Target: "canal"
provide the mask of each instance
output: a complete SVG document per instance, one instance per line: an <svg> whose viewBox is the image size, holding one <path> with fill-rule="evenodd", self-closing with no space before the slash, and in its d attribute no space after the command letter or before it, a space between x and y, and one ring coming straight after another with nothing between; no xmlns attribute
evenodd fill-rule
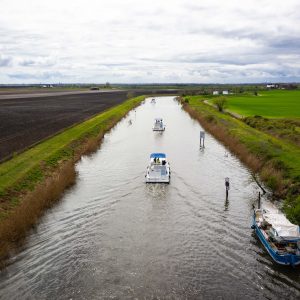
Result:
<svg viewBox="0 0 300 300"><path fill-rule="evenodd" d="M47 212L38 225L30 234L22 250L12 260L10 265L0 273L0 299L217 299L300 299L300 277L299 269L279 267L274 264L250 228L252 208L259 190L246 167L221 144L210 135L206 133L204 150L199 148L200 125L190 117L172 97L156 98L156 104L151 103L149 99L114 127L105 137L97 152L83 158L77 165L78 177L75 185L65 192L60 202ZM151 152L166 152L171 168L171 183L167 185L146 185L144 176ZM164 133L152 132L154 117L162 117L167 125ZM225 199L225 176L230 178L229 200Z"/></svg>

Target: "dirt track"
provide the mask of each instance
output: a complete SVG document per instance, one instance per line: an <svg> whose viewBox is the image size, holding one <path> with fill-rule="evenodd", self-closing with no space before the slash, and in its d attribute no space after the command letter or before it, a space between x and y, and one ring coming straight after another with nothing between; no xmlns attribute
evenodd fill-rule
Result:
<svg viewBox="0 0 300 300"><path fill-rule="evenodd" d="M1 88L0 91L0 100L5 99L27 98L39 97L52 96L62 96L66 95L85 94L92 94L97 93L95 94L104 93L120 92L123 90L113 90L115 91L109 90L98 90L78 91L39 91L41 90L35 91L1 91Z"/></svg>
<svg viewBox="0 0 300 300"><path fill-rule="evenodd" d="M119 92L107 92L103 93L97 92L76 93L59 95L46 95L28 98L28 94L21 99L20 95L14 99L6 99L0 98L0 161L2 161L16 152L22 151L33 144L54 134L67 127L84 120L106 109L123 102L126 98L127 92Z"/></svg>

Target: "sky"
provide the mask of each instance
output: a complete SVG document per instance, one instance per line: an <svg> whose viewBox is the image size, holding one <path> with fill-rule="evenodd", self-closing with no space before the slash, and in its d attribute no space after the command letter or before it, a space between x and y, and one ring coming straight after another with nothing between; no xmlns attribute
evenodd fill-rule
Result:
<svg viewBox="0 0 300 300"><path fill-rule="evenodd" d="M178 0L108 0L53 0L49 1L37 0L0 0L0 84L43 83L172 83L239 83L274 82L300 82L300 0L294 0Z"/></svg>

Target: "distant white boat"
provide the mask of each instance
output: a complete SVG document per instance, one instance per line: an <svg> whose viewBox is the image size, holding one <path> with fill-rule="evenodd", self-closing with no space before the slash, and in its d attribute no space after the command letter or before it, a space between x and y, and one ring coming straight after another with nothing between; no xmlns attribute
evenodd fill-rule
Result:
<svg viewBox="0 0 300 300"><path fill-rule="evenodd" d="M146 183L169 183L170 181L170 168L169 164L166 159L166 155L163 153L152 153L150 156L150 163L148 167L147 166L146 179Z"/></svg>
<svg viewBox="0 0 300 300"><path fill-rule="evenodd" d="M154 131L164 131L165 129L165 125L163 123L163 119L161 118L156 118L154 123L153 130Z"/></svg>

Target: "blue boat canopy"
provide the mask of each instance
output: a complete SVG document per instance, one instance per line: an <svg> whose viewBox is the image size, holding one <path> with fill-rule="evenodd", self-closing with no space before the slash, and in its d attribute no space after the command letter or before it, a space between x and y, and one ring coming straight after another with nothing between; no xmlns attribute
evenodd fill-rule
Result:
<svg viewBox="0 0 300 300"><path fill-rule="evenodd" d="M150 156L150 158L166 158L166 155L163 153L152 153Z"/></svg>

